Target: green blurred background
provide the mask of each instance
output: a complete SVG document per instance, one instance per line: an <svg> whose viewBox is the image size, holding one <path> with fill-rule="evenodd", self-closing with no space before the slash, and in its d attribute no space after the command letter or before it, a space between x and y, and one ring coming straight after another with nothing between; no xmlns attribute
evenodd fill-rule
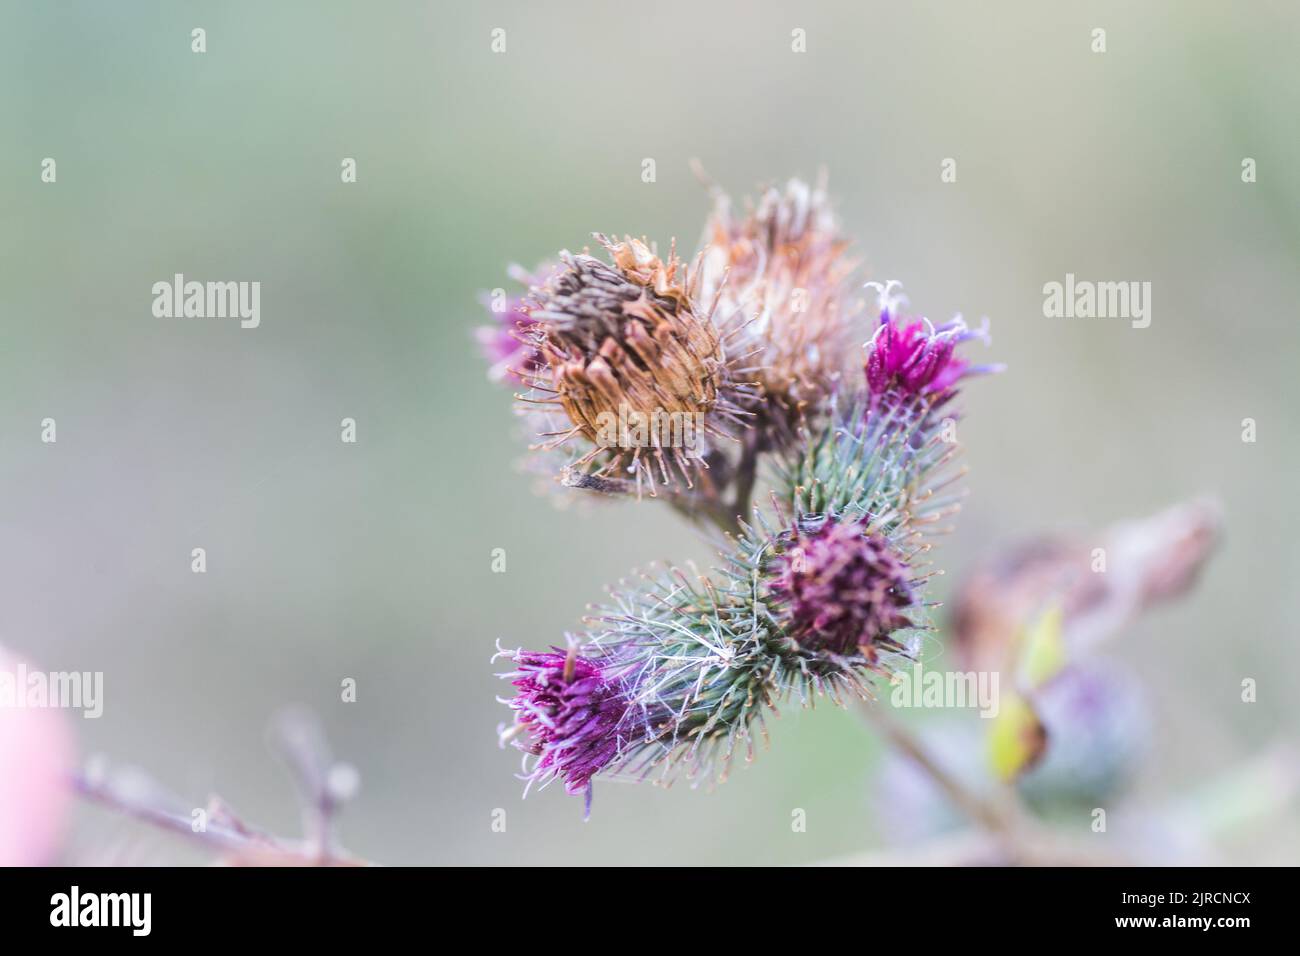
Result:
<svg viewBox="0 0 1300 956"><path fill-rule="evenodd" d="M1142 785L1153 797L1204 778L1300 724L1295 480L1300 239L1300 71L1295 54L1300 15L1292 4L677 3L4 3L0 28L0 641L48 668L105 671L105 716L76 722L83 752L141 765L198 805L216 790L253 821L287 832L298 826L290 785L262 744L267 717L288 701L312 705L364 784L342 827L349 848L381 863L762 863L822 860L872 848L904 808L877 805L869 787L879 749L856 715L828 708L783 714L771 750L716 792L598 785L592 821L556 789L520 801L516 753L497 750L493 646L556 642L611 580L652 558L708 558L706 543L653 505L558 509L535 495L507 392L486 382L472 339L480 291L504 284L503 268L583 246L594 229L696 243L708 200L687 167L694 156L733 194L824 166L870 277L903 279L918 311L990 317L1003 376L970 386L964 434L973 496L942 556L949 584L989 549L1043 529L1094 527L1203 492L1223 501L1228 537L1194 596L1147 619L1116 650L1150 680L1159 740ZM1042 285L1065 276L1153 282L1153 324L1043 318ZM261 328L222 319L154 319L150 286L178 271L198 280L261 280ZM200 858L98 810L80 809L65 859L103 859L127 844L146 862ZM1295 820L1242 838L1230 858L1246 862L1295 861ZM1238 702L1245 676L1260 680L1259 703ZM207 548L208 574L190 573L191 548ZM360 181L340 183L341 158L356 157ZM338 441L344 416L358 420L358 444ZM191 28L206 28L208 53L190 53ZM44 417L58 420L58 444L39 442ZM939 182L944 157L958 160L958 183ZM1108 53L1090 52L1092 27L1106 28ZM358 702L340 703L342 678L358 680ZM39 181L42 158L57 159L57 184ZM1258 443L1240 441L1242 418L1257 419ZM1241 183L1244 156L1258 161L1258 183ZM793 807L808 811L807 833L790 832ZM492 28L507 30L507 53L490 52ZM508 573L491 573L490 553L506 548ZM790 52L793 28L807 30L807 53ZM507 833L489 829L495 807L507 808ZM657 183L640 182L644 157L656 159Z"/></svg>

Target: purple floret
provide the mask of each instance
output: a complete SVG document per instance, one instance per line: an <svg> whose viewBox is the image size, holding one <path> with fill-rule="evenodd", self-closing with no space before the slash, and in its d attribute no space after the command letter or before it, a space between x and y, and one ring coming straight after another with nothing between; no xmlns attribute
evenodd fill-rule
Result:
<svg viewBox="0 0 1300 956"><path fill-rule="evenodd" d="M896 320L886 308L881 314L879 329L865 347L867 354L865 370L868 387L874 400L887 396L911 400L926 397L938 402L951 397L959 380L971 375L997 370L990 366L975 366L954 351L957 345L971 338L988 338L984 330L970 330L960 318L936 327L923 318L906 324Z"/></svg>
<svg viewBox="0 0 1300 956"><path fill-rule="evenodd" d="M866 532L862 523L829 519L814 532L800 535L796 546L782 556L778 576L773 586L774 594L783 602L792 635L807 648L849 655L856 649L873 659L878 645L894 631L913 625L906 612L915 603L908 569L885 536Z"/></svg>

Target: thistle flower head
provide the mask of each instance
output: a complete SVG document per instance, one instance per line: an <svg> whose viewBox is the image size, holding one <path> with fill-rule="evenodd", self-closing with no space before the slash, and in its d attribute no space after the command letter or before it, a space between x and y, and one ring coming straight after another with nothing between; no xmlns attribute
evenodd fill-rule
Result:
<svg viewBox="0 0 1300 956"><path fill-rule="evenodd" d="M846 281L856 265L844 255L848 245L829 202L824 182L813 186L794 178L783 189L769 188L744 216L735 216L727 196L717 191L714 210L707 225L701 262L703 298L717 297L719 324L737 330L738 350L749 358L761 387L757 409L761 421L773 431L767 443L777 445L794 436L800 423L819 412L846 371L845 363L860 307L847 296Z"/></svg>
<svg viewBox="0 0 1300 956"><path fill-rule="evenodd" d="M592 447L575 464L580 469L590 466L594 475L610 475L621 469L634 475L638 484L672 484L679 474L689 487L711 440L734 438L728 428L744 421L736 400L745 388L734 380L722 340L709 315L698 312L685 269L672 252L665 263L645 243L628 237L621 243L596 234L613 259L612 265L588 255L561 254L564 267L536 292L529 312L534 340L547 365L530 383L550 397L542 401L562 409L568 425L554 434L553 448L578 437Z"/></svg>
<svg viewBox="0 0 1300 956"><path fill-rule="evenodd" d="M638 588L614 591L613 602L592 619L591 645L624 665L628 709L620 755L608 769L634 781L654 775L659 783L668 784L681 772L693 784L723 782L738 755L748 762L756 757L757 743L768 740L766 718L789 700L810 707L818 697L843 705L846 698L869 699L871 674L888 670L886 657L869 658L853 647L845 655L802 644L789 633L768 593L774 542L765 527L747 527L739 548L710 576L693 569L670 568L660 575L646 575Z"/></svg>
<svg viewBox="0 0 1300 956"><path fill-rule="evenodd" d="M580 447L561 475L563 485L611 494L651 485L684 479L690 493L673 487L669 502L692 519L710 521L727 535L721 562L708 573L671 567L611 592L611 600L590 617L582 651L513 652L516 725L529 782L561 779L569 793L588 793L595 775L672 780L679 771L694 782L724 780L737 754L752 760L758 741L766 739L766 716L785 703L872 698L874 678L888 676L915 653L914 632L927 629L920 556L958 506L956 449L932 413L975 368L953 350L973 334L959 319L937 329L927 322L897 323L891 284L882 289L882 326L867 345L866 379L859 378L850 344L868 336L860 300L847 286L854 269L824 188L793 180L782 190L770 189L738 217L719 191L697 263L688 270L670 249L665 259L643 241L597 237L610 259L562 253L562 265L519 306L526 344L536 350L520 397L550 419L547 448ZM654 428L647 441L609 442L609 422L646 422L664 414L690 416L702 441L687 446L663 441ZM761 466L775 463L774 514L749 506ZM744 437L732 455L724 440Z"/></svg>
<svg viewBox="0 0 1300 956"><path fill-rule="evenodd" d="M960 319L937 327L922 319L907 323L895 320L887 310L881 313L880 327L865 348L867 355L865 366L868 387L873 397L898 396L907 399L926 397L938 401L950 396L957 382L971 371L967 360L954 352L959 342L978 334L967 329Z"/></svg>
<svg viewBox="0 0 1300 956"><path fill-rule="evenodd" d="M526 774L530 782L547 783L559 777L568 794L585 794L589 811L591 795L591 778L614 760L619 751L622 738L618 730L627 708L619 680L612 676L599 661L580 655L576 646L564 653L557 648L550 652L515 651L511 656L518 670L507 674L518 693L506 703L516 712L516 727L502 738L521 731L527 736L514 745L537 759Z"/></svg>
<svg viewBox="0 0 1300 956"><path fill-rule="evenodd" d="M779 557L772 592L782 605L788 629L801 646L845 655L857 649L870 660L879 648L900 649L890 636L894 631L914 625L907 612L917 603L911 581L911 574L886 535L870 531L866 522L823 517L810 525L804 521L795 533L792 546Z"/></svg>
<svg viewBox="0 0 1300 956"><path fill-rule="evenodd" d="M874 402L887 399L906 401L925 399L936 405L954 396L958 381L970 375L998 370L993 366L975 366L954 351L960 343L975 338L988 342L987 325L977 330L970 329L960 316L937 327L925 318L908 321L897 318L897 307L902 298L891 297L897 282L891 282L882 287L875 283L867 284L881 289L881 312L878 328L864 347L867 386Z"/></svg>

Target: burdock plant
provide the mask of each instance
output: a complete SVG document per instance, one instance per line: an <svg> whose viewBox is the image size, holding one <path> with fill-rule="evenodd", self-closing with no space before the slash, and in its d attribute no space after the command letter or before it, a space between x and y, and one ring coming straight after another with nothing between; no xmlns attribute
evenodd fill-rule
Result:
<svg viewBox="0 0 1300 956"><path fill-rule="evenodd" d="M721 560L709 572L673 567L642 575L586 619L587 631L545 650L504 650L514 719L500 734L522 751L528 785L555 782L589 802L597 776L722 781L738 752L748 760L767 731L765 717L787 702L865 700L915 657L919 634L928 628L931 537L958 508L954 399L963 378L988 367L971 365L956 349L976 335L958 318L940 325L902 315L898 283L873 284L877 308L870 311L824 188L793 180L783 190L771 189L739 215L719 190L700 250L690 265L642 240L595 237L609 258L560 252L559 265L521 276L528 291L497 310L497 324L479 332L496 379L517 384L520 409L561 484L578 491L657 498L716 531ZM689 416L689 442L659 426ZM645 424L633 437L607 425L630 418ZM750 501L760 474L772 491L757 506Z"/></svg>

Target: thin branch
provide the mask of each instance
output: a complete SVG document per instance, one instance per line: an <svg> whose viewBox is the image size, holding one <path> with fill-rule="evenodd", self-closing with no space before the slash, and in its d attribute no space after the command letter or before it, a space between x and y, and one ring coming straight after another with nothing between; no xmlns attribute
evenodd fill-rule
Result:
<svg viewBox="0 0 1300 956"><path fill-rule="evenodd" d="M1027 854L1009 855L1004 845L994 836L984 831L967 829L937 837L906 848L866 852L816 862L820 866L877 866L884 867L917 866L1006 866L1011 865L1084 867L1129 865L1131 861L1114 855L1108 848L1099 848L1082 840L1065 838L1058 834L1046 831L1036 832L1036 844Z"/></svg>
<svg viewBox="0 0 1300 956"><path fill-rule="evenodd" d="M1008 865L1031 866L1111 866L1130 865L1132 861L1110 849L1067 839L1039 823L1024 806L1015 790L1007 785L998 791L998 800L994 801L974 792L944 768L914 734L880 707L864 701L860 710L888 741L909 757L934 783L953 805L985 831L988 846L979 848L981 853L996 849L996 861Z"/></svg>
<svg viewBox="0 0 1300 956"><path fill-rule="evenodd" d="M148 776L137 771L112 772L101 766L71 776L69 786L80 797L133 819L187 839L219 855L225 862L242 865L305 866L366 865L340 848L333 832L337 813L358 789L358 779L354 768L334 761L316 719L305 711L290 708L273 719L269 735L272 748L285 761L297 785L304 809L306 839L285 839L271 835L243 822L229 805L214 795L202 815L176 810L177 801Z"/></svg>
<svg viewBox="0 0 1300 956"><path fill-rule="evenodd" d="M996 836L1006 838L1012 826L1011 814L970 790L938 763L919 739L908 729L884 711L883 707L868 701L863 701L860 710L869 722L893 745L905 754L926 773L949 800L972 820Z"/></svg>

